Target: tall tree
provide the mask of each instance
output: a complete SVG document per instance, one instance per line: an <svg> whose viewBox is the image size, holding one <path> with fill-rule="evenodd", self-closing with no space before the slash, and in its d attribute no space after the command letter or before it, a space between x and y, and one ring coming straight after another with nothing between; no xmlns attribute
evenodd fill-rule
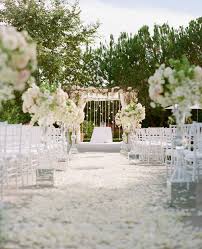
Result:
<svg viewBox="0 0 202 249"><path fill-rule="evenodd" d="M94 40L98 26L98 24L90 25L84 25L81 20L80 15L80 9L77 1L74 4L66 3L62 0L53 0L49 1L43 0L2 0L4 8L0 10L0 22L8 23L14 26L19 30L26 30L37 43L38 53L38 69L36 76L38 82L46 81L50 84L59 82L65 85L68 84L81 84L89 78L87 71L83 70L83 56L84 52L82 48Z"/></svg>
<svg viewBox="0 0 202 249"><path fill-rule="evenodd" d="M172 58L176 59L186 55L190 62L194 64L202 65L202 18L191 21L187 27L181 27L178 29L174 29L167 24L161 25L155 25L152 34L150 34L149 27L143 26L135 35L129 35L123 32L115 43L113 36L110 37L109 43L101 44L100 47L90 52L93 56L94 60L90 61L91 65L89 68L94 71L95 76L94 81L101 85L103 81L109 86L113 86L117 85L123 87L133 86L137 90L139 101L146 106L146 110L147 114L144 122L145 126L158 125L165 125L167 121L168 112L160 108L156 109L152 109L150 106L150 101L148 91L148 77L154 73L156 66L162 63L168 64L171 57Z"/></svg>

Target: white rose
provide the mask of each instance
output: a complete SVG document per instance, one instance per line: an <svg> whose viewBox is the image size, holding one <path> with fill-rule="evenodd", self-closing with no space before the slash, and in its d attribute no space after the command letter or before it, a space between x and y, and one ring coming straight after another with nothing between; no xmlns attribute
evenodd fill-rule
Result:
<svg viewBox="0 0 202 249"><path fill-rule="evenodd" d="M23 90L25 86L25 84L29 78L31 73L30 72L30 71L25 69L25 70L20 71L18 74L18 75L15 86L14 86L16 90Z"/></svg>
<svg viewBox="0 0 202 249"><path fill-rule="evenodd" d="M30 43L28 48L27 46L26 53L28 57L29 55L30 59L31 61L32 59L32 64L33 70L36 69L37 63L37 58L36 45L35 43L31 43L31 45Z"/></svg>
<svg viewBox="0 0 202 249"><path fill-rule="evenodd" d="M19 69L24 69L27 65L30 59L30 57L28 55L24 54L16 54L12 56L12 65L15 67Z"/></svg>
<svg viewBox="0 0 202 249"><path fill-rule="evenodd" d="M168 79L170 84L174 84L173 85L177 83L177 81L173 75L172 73L171 75L169 75Z"/></svg>
<svg viewBox="0 0 202 249"><path fill-rule="evenodd" d="M18 47L26 47L27 45L26 39L25 38L23 34L19 32L16 32L16 36L18 44Z"/></svg>
<svg viewBox="0 0 202 249"><path fill-rule="evenodd" d="M162 85L159 85L157 84L149 88L149 95L151 99L156 100L158 97L163 91Z"/></svg>
<svg viewBox="0 0 202 249"><path fill-rule="evenodd" d="M16 35L9 35L5 33L4 33L1 40L2 40L2 43L3 47L12 51L16 49L17 49L18 45L18 42L15 36Z"/></svg>
<svg viewBox="0 0 202 249"><path fill-rule="evenodd" d="M151 85L155 84L154 83L154 76L150 76L148 80L148 83Z"/></svg>
<svg viewBox="0 0 202 249"><path fill-rule="evenodd" d="M197 81L201 82L202 80L202 68L200 66L196 66L194 70L194 74L196 81Z"/></svg>
<svg viewBox="0 0 202 249"><path fill-rule="evenodd" d="M18 74L17 72L8 67L6 67L1 69L0 70L0 81L4 83L11 83L15 82L16 77L17 79Z"/></svg>
<svg viewBox="0 0 202 249"><path fill-rule="evenodd" d="M41 92L40 91L39 87L36 86L30 89L31 90L31 94L33 98L35 98L39 97Z"/></svg>
<svg viewBox="0 0 202 249"><path fill-rule="evenodd" d="M173 71L170 67L166 67L168 68L165 68L164 73L164 77L167 78L169 78L172 74L173 76Z"/></svg>
<svg viewBox="0 0 202 249"><path fill-rule="evenodd" d="M1 67L5 66L6 63L8 59L8 55L7 54L0 51L0 63Z"/></svg>
<svg viewBox="0 0 202 249"><path fill-rule="evenodd" d="M58 88L55 95L56 101L57 104L65 107L66 106L66 102L68 98L68 94L65 92L59 87Z"/></svg>
<svg viewBox="0 0 202 249"><path fill-rule="evenodd" d="M10 99L12 99L14 97L13 92L13 91L12 87L0 82L0 103L3 101Z"/></svg>
<svg viewBox="0 0 202 249"><path fill-rule="evenodd" d="M142 109L143 108L141 103L138 103L137 105L137 109Z"/></svg>

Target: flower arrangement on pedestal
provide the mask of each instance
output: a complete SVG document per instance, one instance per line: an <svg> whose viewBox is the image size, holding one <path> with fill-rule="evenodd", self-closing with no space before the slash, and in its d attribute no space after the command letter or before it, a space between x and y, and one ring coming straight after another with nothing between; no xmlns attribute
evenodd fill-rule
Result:
<svg viewBox="0 0 202 249"><path fill-rule="evenodd" d="M171 177L171 181L189 181L190 176L187 174L186 170L183 166L184 162L183 160L184 156L183 131L183 125L186 117L188 117L191 115L190 106L201 103L202 85L202 68L198 66L191 65L185 56L180 60L170 60L171 67L166 67L164 63L157 69L153 76L149 77L149 93L150 97L153 101L152 105L154 108L156 103L164 107L172 105L173 107L173 113L176 117L177 127L175 143L176 147L177 164Z"/></svg>
<svg viewBox="0 0 202 249"><path fill-rule="evenodd" d="M123 154L127 154L127 153L129 149L128 145L129 141L129 134L134 131L135 128L139 128L141 127L141 123L145 118L145 107L144 107L139 103L135 102L138 100L136 98L135 100L130 102L130 103L121 109L122 110L118 112L115 117L115 122L118 127L121 127L122 125L123 130L123 134L122 139L123 137L123 142L121 146L121 151L119 151Z"/></svg>
<svg viewBox="0 0 202 249"><path fill-rule="evenodd" d="M157 103L163 107L167 107L173 105L176 110L177 107L178 113L176 116L178 124L180 121L178 117L179 113L183 114L183 118L191 116L190 110L190 106L201 102L202 84L202 68L198 66L190 65L190 64L186 57L183 57L182 60L170 60L171 67L167 67L163 64L155 71L154 75L149 78L149 95L153 102L151 104L153 108Z"/></svg>
<svg viewBox="0 0 202 249"><path fill-rule="evenodd" d="M115 117L115 121L117 126L122 126L124 132L128 134L134 130L135 128L139 128L141 127L141 123L145 118L145 107L143 107L140 103L132 102L131 103L126 106L127 107L120 109L122 110L118 112Z"/></svg>
<svg viewBox="0 0 202 249"><path fill-rule="evenodd" d="M37 85L33 84L22 96L23 102L23 111L31 114L32 118L31 122L33 125L36 121L41 126L47 126L51 125L55 123L61 123L65 125L71 130L74 125L74 127L78 126L83 122L84 118L84 111L78 108L74 101L69 98L67 93L62 90L60 86L53 92L47 91L49 90L44 90L40 89Z"/></svg>
<svg viewBox="0 0 202 249"><path fill-rule="evenodd" d="M36 45L25 31L19 33L14 27L10 26L6 26L2 25L0 28L0 103L3 101L14 98L14 90L20 91L24 90L26 83L30 77L32 72L36 69L37 64L36 55Z"/></svg>
<svg viewBox="0 0 202 249"><path fill-rule="evenodd" d="M44 90L40 89L37 85L33 84L22 96L23 102L23 111L32 114L32 121L31 119L32 124L36 122L41 126L46 126L51 125L55 123L62 123L69 127L70 127L74 124L76 124L81 121L81 115L79 110L73 101L69 98L67 93L62 90L60 86L53 92L47 91L49 90Z"/></svg>

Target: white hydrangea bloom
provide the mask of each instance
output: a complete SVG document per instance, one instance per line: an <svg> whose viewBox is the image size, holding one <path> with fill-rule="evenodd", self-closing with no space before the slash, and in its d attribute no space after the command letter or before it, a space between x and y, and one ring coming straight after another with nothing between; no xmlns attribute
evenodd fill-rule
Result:
<svg viewBox="0 0 202 249"><path fill-rule="evenodd" d="M21 91L25 89L25 84L29 79L31 74L36 68L37 63L36 56L36 44L32 42L30 38L26 32L18 32L14 27L10 26L6 26L2 25L0 28L0 84L5 86L0 88L0 102L10 99L14 98L13 92L14 90ZM5 93L5 89L9 90Z"/></svg>
<svg viewBox="0 0 202 249"><path fill-rule="evenodd" d="M84 114L83 109L79 108L72 100L68 98L68 94L62 90L59 85L55 92L51 93L47 90L43 91L37 86L34 84L22 95L23 103L23 111L32 114L32 123L38 122L39 126L44 126L51 125L55 123L63 123L68 127L79 126L83 122L84 118Z"/></svg>
<svg viewBox="0 0 202 249"><path fill-rule="evenodd" d="M166 67L163 63L148 80L149 86L149 95L152 100L156 103L162 105L160 106L166 107L172 105L178 104L178 108L180 112L185 113L187 117L190 116L190 112L189 107L197 103L199 104L201 102L202 86L202 68L198 66L191 66L187 70L187 66L178 70Z"/></svg>
<svg viewBox="0 0 202 249"><path fill-rule="evenodd" d="M134 129L140 127L140 123L145 119L145 107L143 107L140 103L136 103L132 102L116 114L115 118L115 122L118 127L122 126L124 132L129 133Z"/></svg>

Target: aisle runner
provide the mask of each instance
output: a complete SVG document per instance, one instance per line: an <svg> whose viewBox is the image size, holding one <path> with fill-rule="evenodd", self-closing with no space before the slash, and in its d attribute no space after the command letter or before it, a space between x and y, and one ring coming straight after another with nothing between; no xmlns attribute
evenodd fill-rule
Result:
<svg viewBox="0 0 202 249"><path fill-rule="evenodd" d="M53 188L38 190L30 190L24 198L16 204L10 205L4 210L7 220L3 226L7 243L0 248L31 249L42 249L40 248L59 249L118 249L122 248L127 249L138 249L151 248L158 249L162 248L197 249L201 248L202 242L202 232L195 232L192 227L186 226L180 221L181 213L167 207L165 189L165 168L152 166L150 167L128 165L127 159L117 154L91 153L85 153L71 161L71 165L65 174L64 184L60 183L57 188ZM84 168L87 170L79 170L79 168Z"/></svg>

